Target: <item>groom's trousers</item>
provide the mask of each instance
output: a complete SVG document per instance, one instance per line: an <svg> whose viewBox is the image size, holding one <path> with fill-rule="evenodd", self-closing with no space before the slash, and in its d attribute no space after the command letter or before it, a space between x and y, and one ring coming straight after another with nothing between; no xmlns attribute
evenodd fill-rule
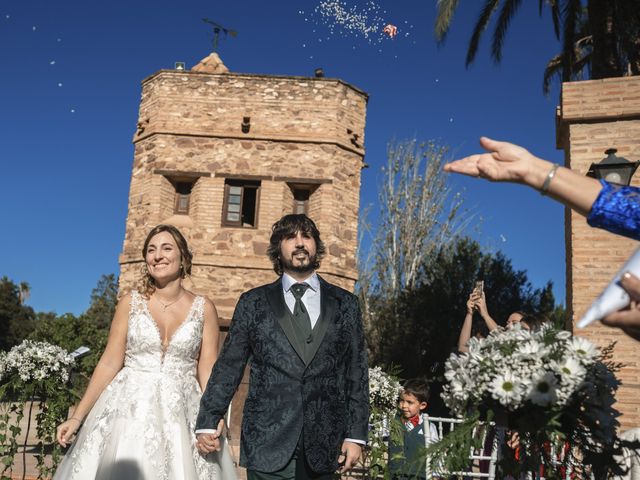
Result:
<svg viewBox="0 0 640 480"><path fill-rule="evenodd" d="M317 473L312 471L305 459L302 444L302 440L300 440L292 458L282 469L274 472L263 472L247 469L247 480L334 480L340 477L335 473Z"/></svg>

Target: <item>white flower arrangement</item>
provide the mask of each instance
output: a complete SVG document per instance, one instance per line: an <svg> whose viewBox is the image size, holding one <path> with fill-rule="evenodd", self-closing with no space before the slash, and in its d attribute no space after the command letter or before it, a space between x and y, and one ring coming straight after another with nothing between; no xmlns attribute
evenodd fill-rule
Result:
<svg viewBox="0 0 640 480"><path fill-rule="evenodd" d="M582 469L597 475L616 472L617 466L614 455L621 445L616 433L618 411L613 408L615 392L620 383L613 374L621 367L611 361L613 344L601 352L584 338L572 337L570 333L547 326L537 331L529 331L517 325L509 330L495 329L484 339L470 339L468 353L450 356L445 365L445 382L442 398L455 415L465 418L470 427L486 419L494 419L510 432L505 437L516 435L519 440L518 455L503 452L502 471L518 477L524 472L538 471L541 465L545 468L546 478L563 478L563 468ZM549 452L549 445L571 449L572 454L560 461ZM502 447L505 451L515 448L505 442ZM460 439L452 438L450 442L453 446Z"/></svg>
<svg viewBox="0 0 640 480"><path fill-rule="evenodd" d="M395 377L385 372L379 367L374 367L369 369L369 398L371 407L387 411L392 412L396 409L399 396L402 389L401 385Z"/></svg>
<svg viewBox="0 0 640 480"><path fill-rule="evenodd" d="M528 403L545 407L563 407L584 383L588 369L592 367L598 359L597 349L585 339L571 337L569 332L545 328L533 333L517 325L508 330L495 330L485 339L472 338L469 344L469 352L449 358L445 366L445 377L449 383L445 386L443 396L446 404L458 415L464 415L470 403L476 403L492 398L508 411L516 411Z"/></svg>
<svg viewBox="0 0 640 480"><path fill-rule="evenodd" d="M44 342L26 340L14 347L8 352L0 352L0 384L6 378L14 374L18 375L22 382L40 381L50 379L65 383L69 380L69 372L74 362L74 358L63 348Z"/></svg>

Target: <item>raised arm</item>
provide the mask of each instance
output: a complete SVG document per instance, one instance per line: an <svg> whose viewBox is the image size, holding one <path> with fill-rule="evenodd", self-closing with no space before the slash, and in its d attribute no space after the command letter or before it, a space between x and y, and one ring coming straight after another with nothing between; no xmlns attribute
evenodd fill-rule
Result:
<svg viewBox="0 0 640 480"><path fill-rule="evenodd" d="M449 163L444 166L445 171L467 175L473 177L481 177L494 182L507 182L524 184L544 193L583 215L587 216L602 187L599 181L539 158L533 155L525 149L515 144L493 140L486 137L481 137L480 144L488 152L472 155Z"/></svg>
<svg viewBox="0 0 640 480"><path fill-rule="evenodd" d="M477 306L478 310L486 325L490 332L494 330L499 327L496 321L491 317L488 311L486 304L486 300L484 292L482 292L477 301Z"/></svg>
<svg viewBox="0 0 640 480"><path fill-rule="evenodd" d="M471 337L472 326L473 320L473 313L475 306L477 298L475 292L472 292L469 297L466 304L467 309L465 317L458 341L458 351L462 353L468 352L468 343Z"/></svg>
<svg viewBox="0 0 640 480"><path fill-rule="evenodd" d="M71 417L57 427L56 439L62 446L66 446L81 424L84 419L106 387L123 367L125 353L129 311L132 297L128 293L118 303L110 329L107 345L93 373L86 391Z"/></svg>

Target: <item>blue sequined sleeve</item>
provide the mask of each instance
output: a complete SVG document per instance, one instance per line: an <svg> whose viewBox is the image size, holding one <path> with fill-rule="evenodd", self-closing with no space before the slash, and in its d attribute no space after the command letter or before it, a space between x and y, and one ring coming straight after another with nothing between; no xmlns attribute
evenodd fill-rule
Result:
<svg viewBox="0 0 640 480"><path fill-rule="evenodd" d="M640 188L629 186L624 186L614 185L601 180L603 187L599 195L594 203L587 219L588 223L593 227L601 228L617 234L635 239L640 241Z"/></svg>

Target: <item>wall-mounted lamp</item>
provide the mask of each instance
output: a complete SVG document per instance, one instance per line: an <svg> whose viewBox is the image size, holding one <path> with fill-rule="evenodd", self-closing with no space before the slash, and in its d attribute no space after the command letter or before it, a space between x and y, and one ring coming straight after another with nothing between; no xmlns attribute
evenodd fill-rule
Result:
<svg viewBox="0 0 640 480"><path fill-rule="evenodd" d="M608 155L598 163L592 163L586 175L598 179L603 179L608 182L623 185L629 185L632 177L640 164L640 161L632 162L622 157L618 157L614 154L618 151L614 148L610 148L604 152Z"/></svg>
<svg viewBox="0 0 640 480"><path fill-rule="evenodd" d="M183 71L186 69L185 62L175 62L174 66L175 70L182 71Z"/></svg>
<svg viewBox="0 0 640 480"><path fill-rule="evenodd" d="M316 68L314 71L315 76L316 78L320 78L324 77L324 72L323 68Z"/></svg>
<svg viewBox="0 0 640 480"><path fill-rule="evenodd" d="M242 132L246 134L249 133L251 126L250 121L250 117L246 116L245 116L241 124L241 128Z"/></svg>

